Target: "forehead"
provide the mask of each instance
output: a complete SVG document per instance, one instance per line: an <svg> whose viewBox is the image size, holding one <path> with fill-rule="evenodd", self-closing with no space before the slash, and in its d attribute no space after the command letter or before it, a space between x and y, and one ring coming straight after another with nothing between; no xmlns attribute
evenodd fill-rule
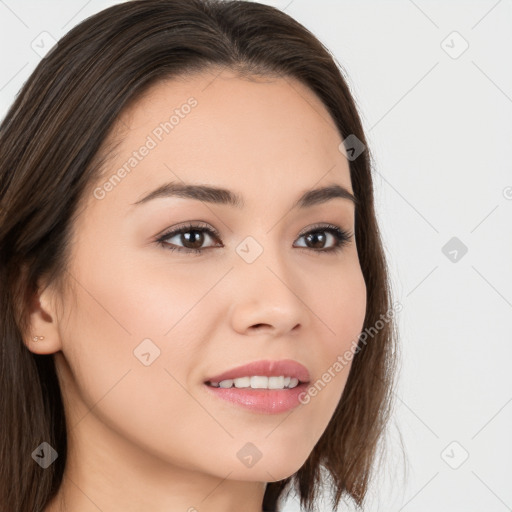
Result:
<svg viewBox="0 0 512 512"><path fill-rule="evenodd" d="M342 139L332 118L319 98L304 84L289 77L259 77L243 78L232 71L196 73L196 74L159 82L150 88L121 114L112 131L108 141L119 143L103 172L99 185L112 178L113 190L108 195L125 204L137 201L146 191L171 180L213 184L238 190L245 196L263 190L276 194L285 189L296 190L315 187L322 178L351 188L349 166L346 157L338 150ZM116 179L115 173L122 174L122 180Z"/></svg>

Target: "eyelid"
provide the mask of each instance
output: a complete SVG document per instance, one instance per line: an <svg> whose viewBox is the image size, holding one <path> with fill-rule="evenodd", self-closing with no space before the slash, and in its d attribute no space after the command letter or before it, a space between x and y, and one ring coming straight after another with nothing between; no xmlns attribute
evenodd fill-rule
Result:
<svg viewBox="0 0 512 512"><path fill-rule="evenodd" d="M220 233L208 223L201 221L189 221L178 225L171 228L166 229L161 235L157 235L155 239L160 240L164 238L168 238L174 235L179 234L188 230L195 230L199 229L207 231L211 231L217 238L220 238Z"/></svg>
<svg viewBox="0 0 512 512"><path fill-rule="evenodd" d="M340 226L330 223L315 223L315 224L308 226L301 231L298 235L298 237L300 237L312 232L323 229L338 229L342 231L344 231Z"/></svg>

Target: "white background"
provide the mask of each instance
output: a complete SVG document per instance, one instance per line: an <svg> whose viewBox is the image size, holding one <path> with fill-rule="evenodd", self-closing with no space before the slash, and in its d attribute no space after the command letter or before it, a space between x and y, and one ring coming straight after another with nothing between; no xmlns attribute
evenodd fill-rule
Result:
<svg viewBox="0 0 512 512"><path fill-rule="evenodd" d="M333 1L262 1L280 8L306 26L330 49L347 74L376 162L375 181L378 215L391 270L395 298L404 305L399 320L403 356L394 416L390 425L386 463L373 488L365 511L444 512L500 512L512 509L512 379L509 367L512 357L512 268L512 1ZM33 48L44 31L58 39L84 18L118 2L93 0L52 1L0 0L0 114L2 118L22 85L41 58ZM441 248L454 236L467 247L467 253L445 256ZM285 512L299 511L296 499L290 499Z"/></svg>

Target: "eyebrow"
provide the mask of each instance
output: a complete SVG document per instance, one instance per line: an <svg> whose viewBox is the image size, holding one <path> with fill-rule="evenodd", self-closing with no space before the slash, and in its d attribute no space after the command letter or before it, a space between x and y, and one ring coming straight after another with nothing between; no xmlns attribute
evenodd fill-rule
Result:
<svg viewBox="0 0 512 512"><path fill-rule="evenodd" d="M171 182L161 185L131 205L141 205L157 198L178 197L198 200L210 203L225 205L242 209L245 205L243 198L238 194L230 190L213 186L200 184L190 184L175 182ZM296 208L303 209L316 205L321 204L336 198L340 198L349 200L355 205L359 204L357 198L348 190L344 187L338 184L332 184L327 186L306 191L299 198L292 206L292 209Z"/></svg>

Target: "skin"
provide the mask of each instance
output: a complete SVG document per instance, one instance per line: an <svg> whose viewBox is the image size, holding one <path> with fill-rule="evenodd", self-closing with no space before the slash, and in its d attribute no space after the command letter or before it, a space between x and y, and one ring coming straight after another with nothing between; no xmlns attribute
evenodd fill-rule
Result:
<svg viewBox="0 0 512 512"><path fill-rule="evenodd" d="M199 104L101 201L88 193L74 227L67 278L74 296L63 296L42 282L30 312L32 334L46 337L41 341L26 340L31 352L54 355L68 421L68 457L63 484L45 512L140 511L261 511L266 483L289 477L301 467L327 426L344 389L351 365L346 366L310 403L281 414L264 414L246 410L209 395L203 383L210 376L258 359L294 359L307 367L314 383L357 338L362 329L366 307L366 290L354 237L337 253L323 253L301 235L310 225L332 223L353 234L355 207L348 199L337 198L301 211L290 206L306 190L335 183L352 190L347 158L337 149L342 140L324 105L308 88L293 79L244 79L225 69L220 75L205 73L156 84L138 101L125 110L110 137L121 142L105 171L107 179L145 142L149 133L192 95ZM159 198L133 208L132 204L163 183L174 180L225 187L242 195L246 204L243 209L177 197ZM157 236L188 221L200 221L220 232L220 241L204 233L203 254L172 252L155 242ZM250 234L263 247L263 253L249 265L234 249ZM147 337L160 349L160 355L147 367L134 354L134 349ZM249 441L263 454L253 467L246 467L235 454ZM190 247L183 236L176 235L166 241L179 247ZM335 245L335 237L324 231L326 249Z"/></svg>

